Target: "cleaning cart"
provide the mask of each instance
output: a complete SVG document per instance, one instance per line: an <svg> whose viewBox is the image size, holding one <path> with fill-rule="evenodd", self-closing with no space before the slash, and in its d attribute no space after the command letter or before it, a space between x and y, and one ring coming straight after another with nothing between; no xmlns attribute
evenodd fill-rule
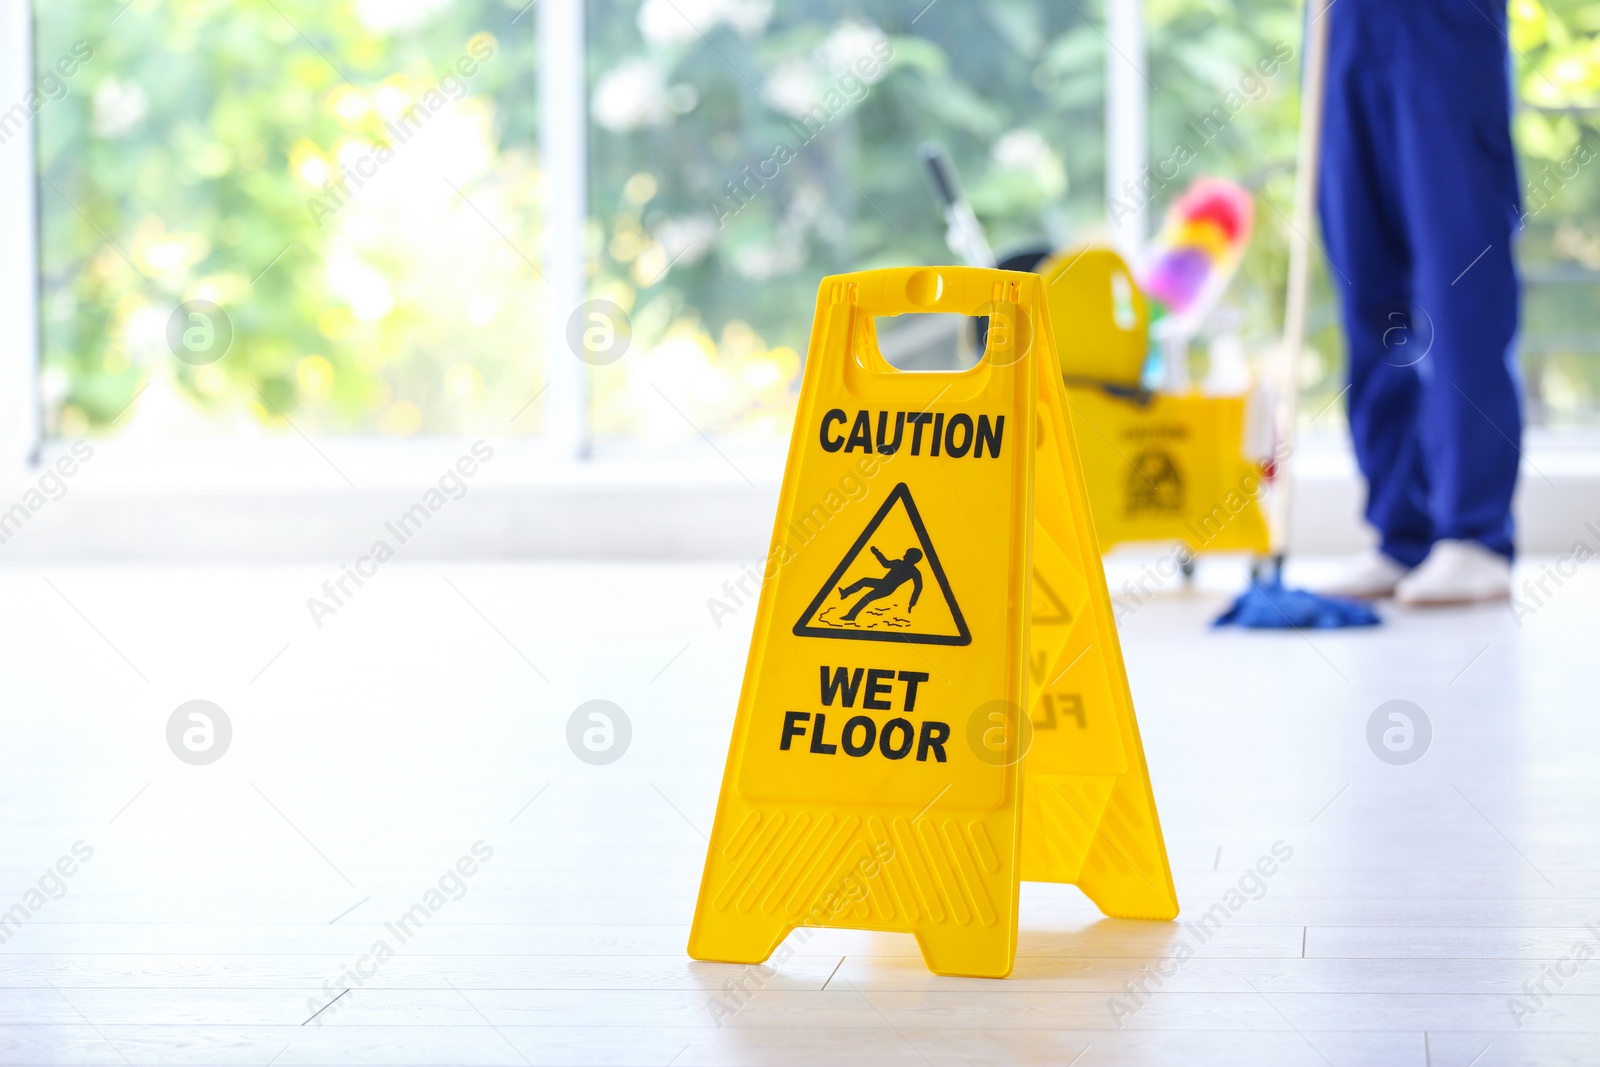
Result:
<svg viewBox="0 0 1600 1067"><path fill-rule="evenodd" d="M1260 502L1270 474L1270 426L1261 426L1247 370L1241 364L1230 394L1218 395L1190 384L1185 373L1188 345L1206 308L1213 305L1249 233L1235 203L1230 221L1214 196L1202 195L1179 207L1151 260L1171 310L1152 328L1150 301L1126 261L1113 249L1088 245L1037 258L1031 268L1043 276L1072 421L1101 550L1132 543L1181 544L1188 550L1183 569L1190 574L1193 555L1227 552L1268 553L1270 535ZM968 260L995 260L942 149L928 144L922 153L945 211L952 249ZM1154 336L1165 359L1164 382L1147 388L1144 375ZM981 349L986 322L978 320L974 334Z"/></svg>

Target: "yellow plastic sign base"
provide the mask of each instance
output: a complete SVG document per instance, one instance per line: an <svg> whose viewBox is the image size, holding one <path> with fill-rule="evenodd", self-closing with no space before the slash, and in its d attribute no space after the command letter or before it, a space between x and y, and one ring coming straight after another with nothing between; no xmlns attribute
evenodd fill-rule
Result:
<svg viewBox="0 0 1600 1067"><path fill-rule="evenodd" d="M763 589L689 944L696 960L761 963L796 926L837 927L911 933L935 974L1005 977L1015 961L1019 878L1075 882L1109 915L1171 919L1177 907L1061 387L1061 376L1037 274L945 267L858 273L823 280ZM877 346L874 317L909 311L990 315L989 348L980 364L964 372L900 372L885 362Z"/></svg>
<svg viewBox="0 0 1600 1067"><path fill-rule="evenodd" d="M1265 481L1258 465L1242 457L1246 397L1155 394L1147 405L1107 394L1098 389L1068 385L1067 397L1088 488L1095 527L1102 551L1120 544L1147 542L1183 542L1192 553L1236 551L1265 555L1269 550L1267 524L1259 503Z"/></svg>

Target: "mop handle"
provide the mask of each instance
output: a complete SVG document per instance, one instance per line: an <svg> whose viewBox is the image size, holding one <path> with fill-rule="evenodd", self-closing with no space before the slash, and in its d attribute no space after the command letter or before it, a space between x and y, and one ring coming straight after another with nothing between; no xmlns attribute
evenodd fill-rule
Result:
<svg viewBox="0 0 1600 1067"><path fill-rule="evenodd" d="M992 268L997 267L997 261L980 224L961 190L954 167L942 145L930 140L919 147L919 153L927 169L932 184L946 216L948 231L947 239L967 259L970 266Z"/></svg>
<svg viewBox="0 0 1600 1067"><path fill-rule="evenodd" d="M1307 21L1297 154L1295 193L1291 226L1284 334L1279 368L1277 441L1291 444L1296 439L1300 356L1305 342L1315 208L1320 154L1329 19L1333 0L1307 0ZM1275 461L1275 481L1269 516L1269 555L1281 559L1287 549L1291 498L1290 456L1278 456Z"/></svg>

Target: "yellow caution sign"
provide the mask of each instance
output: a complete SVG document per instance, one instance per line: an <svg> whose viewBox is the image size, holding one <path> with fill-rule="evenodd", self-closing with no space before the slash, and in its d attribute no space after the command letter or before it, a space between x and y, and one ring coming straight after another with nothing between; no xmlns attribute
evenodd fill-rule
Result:
<svg viewBox="0 0 1600 1067"><path fill-rule="evenodd" d="M1014 963L1019 877L1078 882L1108 914L1169 917L1177 910L1080 475L1061 397L1060 375L1037 275L944 267L868 272L824 279L752 643L689 946L697 960L763 962L795 927L839 927L912 933L930 969L939 974L1004 977ZM960 372L900 372L877 349L875 317L908 311L990 315L989 349L976 367Z"/></svg>
<svg viewBox="0 0 1600 1067"><path fill-rule="evenodd" d="M1021 876L1024 880L1075 883L1107 916L1171 920L1178 909L1089 508L1084 476L1061 388L1042 389L1037 438L1032 556L1034 594L1029 641L1029 695L1031 744L1026 747Z"/></svg>

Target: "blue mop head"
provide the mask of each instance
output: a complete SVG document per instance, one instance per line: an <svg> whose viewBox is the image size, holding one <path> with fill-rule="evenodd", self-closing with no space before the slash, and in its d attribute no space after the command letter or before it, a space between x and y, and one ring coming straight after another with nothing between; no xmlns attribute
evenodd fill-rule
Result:
<svg viewBox="0 0 1600 1067"><path fill-rule="evenodd" d="M1361 602L1319 595L1308 591L1286 588L1278 575L1269 580L1252 581L1248 590L1236 599L1232 607L1213 623L1214 627L1231 626L1252 629L1324 629L1381 625L1381 619L1369 605Z"/></svg>

